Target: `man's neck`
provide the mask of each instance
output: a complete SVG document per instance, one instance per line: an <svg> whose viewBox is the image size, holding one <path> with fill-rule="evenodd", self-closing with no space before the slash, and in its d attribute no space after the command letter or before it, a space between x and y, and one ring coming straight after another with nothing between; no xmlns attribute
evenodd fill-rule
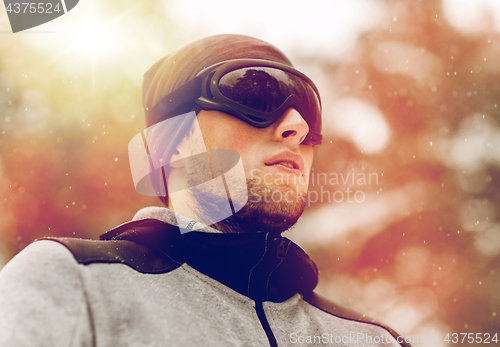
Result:
<svg viewBox="0 0 500 347"><path fill-rule="evenodd" d="M166 207L153 206L143 208L136 213L132 220L134 221L138 220L149 219L156 219L161 221L178 227L184 229L202 232L213 233L219 233L220 231L216 229L181 215Z"/></svg>

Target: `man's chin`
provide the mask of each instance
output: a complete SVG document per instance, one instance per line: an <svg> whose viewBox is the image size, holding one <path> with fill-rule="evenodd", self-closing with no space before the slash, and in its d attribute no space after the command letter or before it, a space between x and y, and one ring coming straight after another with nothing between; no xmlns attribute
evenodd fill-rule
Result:
<svg viewBox="0 0 500 347"><path fill-rule="evenodd" d="M298 220L305 208L307 193L301 194L296 190L284 185L274 187L258 184L254 181L248 179L245 187L248 192L238 192L232 191L230 196L222 194L215 189L200 189L196 187L191 190L193 202L193 212L197 217L197 221L210 225L226 233L263 232L282 232L291 228ZM220 218L222 213L221 206L227 205L229 197L233 206L238 201L245 206L234 214Z"/></svg>
<svg viewBox="0 0 500 347"><path fill-rule="evenodd" d="M249 192L248 201L244 207L234 215L218 223L215 226L226 232L282 232L291 228L298 220L304 211L306 204L306 194L298 194L294 191L284 187L272 189L265 187L249 185ZM225 227L229 227L232 231L225 230Z"/></svg>

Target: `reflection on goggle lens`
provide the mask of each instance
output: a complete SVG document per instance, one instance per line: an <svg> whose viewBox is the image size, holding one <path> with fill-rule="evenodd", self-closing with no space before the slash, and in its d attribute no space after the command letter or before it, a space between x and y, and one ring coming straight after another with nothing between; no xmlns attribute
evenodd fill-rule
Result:
<svg viewBox="0 0 500 347"><path fill-rule="evenodd" d="M321 118L320 111L319 100L311 86L298 77L290 73L278 69L267 67L251 67L234 70L224 75L218 82L218 87L222 95L235 102L252 109L260 112L269 113L274 111L284 104L291 95L295 95L299 98L306 113L304 116L309 125L312 126Z"/></svg>

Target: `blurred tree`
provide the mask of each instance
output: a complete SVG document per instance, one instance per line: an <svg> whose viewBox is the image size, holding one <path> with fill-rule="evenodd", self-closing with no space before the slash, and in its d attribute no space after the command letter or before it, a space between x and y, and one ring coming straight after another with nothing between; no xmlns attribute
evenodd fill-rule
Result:
<svg viewBox="0 0 500 347"><path fill-rule="evenodd" d="M440 2L428 0L414 1L387 0L386 18L378 28L363 35L352 58L341 62L317 61L333 85L323 99L336 99L325 111L325 118L338 119L336 126L353 121L353 114L337 100L348 100L349 105L360 103L373 106L382 112L390 128L390 140L382 150L369 154L362 151L362 142L333 129L316 155L315 166L317 172L350 174L376 172L380 174L380 184L360 187L367 195L376 193L375 204L368 208L354 207L348 218L363 219L362 212L375 213L384 208L386 227L380 227L373 217L371 226L353 223L349 230L329 243L314 243L298 237L313 254L324 274L320 290L332 299L378 316L404 334L417 335L433 331L439 332L443 343L444 334L450 332L495 333L499 331L499 278L500 230L496 214L500 206L499 182L500 59L500 38L498 32L488 31L469 36L460 33L447 22ZM306 218L315 218L322 213L339 216L347 204L344 200L341 204L315 204ZM358 128L370 123L370 119L361 117ZM326 189L345 191L346 187L341 184ZM407 199L396 199L398 191ZM391 199L386 207L384 195ZM319 192L320 186L311 188ZM337 223L331 216L330 223Z"/></svg>

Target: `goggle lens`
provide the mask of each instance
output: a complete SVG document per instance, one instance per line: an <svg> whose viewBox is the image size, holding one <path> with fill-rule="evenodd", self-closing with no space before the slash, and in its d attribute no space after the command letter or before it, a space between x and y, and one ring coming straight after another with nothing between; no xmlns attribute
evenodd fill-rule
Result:
<svg viewBox="0 0 500 347"><path fill-rule="evenodd" d="M223 75L218 82L218 89L223 96L241 105L263 113L271 113L275 111L283 105L291 95L296 95L300 101L304 119L305 119L311 129L319 132L321 127L321 109L319 100L313 88L301 78L293 74L276 68L268 67L248 67L231 71Z"/></svg>

